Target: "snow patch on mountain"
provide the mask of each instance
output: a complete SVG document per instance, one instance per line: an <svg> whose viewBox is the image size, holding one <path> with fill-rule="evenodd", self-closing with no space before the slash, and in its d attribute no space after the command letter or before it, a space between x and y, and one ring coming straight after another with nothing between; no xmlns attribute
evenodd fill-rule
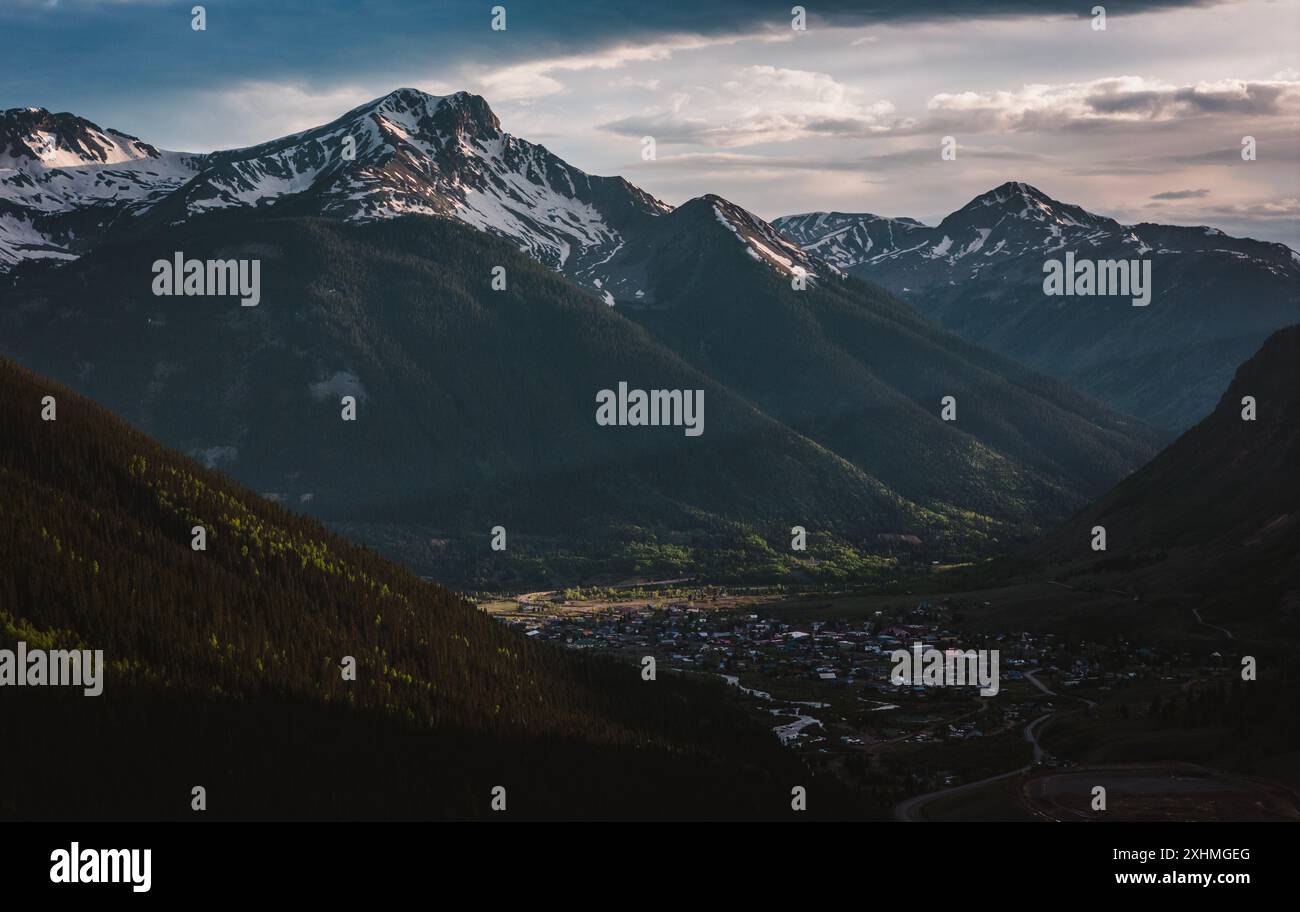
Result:
<svg viewBox="0 0 1300 912"><path fill-rule="evenodd" d="M360 402L366 401L367 393L363 384L359 377L351 371L345 370L335 371L329 378L309 384L309 391L313 399L317 401L328 399L338 399L346 395L354 396Z"/></svg>
<svg viewBox="0 0 1300 912"><path fill-rule="evenodd" d="M749 256L759 262L765 263L777 271L789 276L801 274L814 281L818 273L817 264L801 247L786 238L770 224L722 198L710 195L704 198L712 204L715 218L744 245Z"/></svg>
<svg viewBox="0 0 1300 912"><path fill-rule="evenodd" d="M842 272L872 257L886 256L910 245L910 234L925 227L912 219L892 219L865 213L858 214L831 212L780 217L772 223L783 235L802 247L806 251L826 261Z"/></svg>

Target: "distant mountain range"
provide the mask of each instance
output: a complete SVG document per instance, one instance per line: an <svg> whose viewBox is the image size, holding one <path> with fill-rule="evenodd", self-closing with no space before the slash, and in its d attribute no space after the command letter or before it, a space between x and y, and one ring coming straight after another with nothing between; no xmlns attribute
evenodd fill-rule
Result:
<svg viewBox="0 0 1300 912"><path fill-rule="evenodd" d="M505 133L483 98L466 92L436 97L413 89L399 89L320 127L249 148L203 154L167 152L72 115L28 107L0 114L0 272L28 260L66 260L87 252L113 234L159 224L175 224L207 212L237 209L276 209L277 214L324 215L358 223L416 213L448 217L508 240L541 262L600 292L605 301L646 299L645 248L672 234L672 223L657 219L674 209L620 178L595 177L569 165L541 146ZM715 199L717 217L758 259L790 272L798 267L813 275L820 266L768 225L731 204Z"/></svg>
<svg viewBox="0 0 1300 912"><path fill-rule="evenodd" d="M1300 320L1300 254L1281 244L1229 237L1217 229L1176 227L1146 223L1129 226L1052 199L1027 183L1009 182L979 196L932 227L911 219L820 211L778 218L772 223L809 253L848 273L878 282L954 333L1061 379L1120 410L1176 433L1208 414L1236 369L1272 331ZM1044 262L1071 253L1078 259L1152 259L1153 295L1148 306L1134 307L1130 297L1048 297L1043 292Z"/></svg>
<svg viewBox="0 0 1300 912"><path fill-rule="evenodd" d="M676 210L624 180L589 175L536 144L508 135L482 97L463 92L441 97L402 88L320 127L249 148L202 154L170 152L70 114L23 107L0 114L0 271L76 258L104 242L217 211L262 210L366 222L413 213L449 217L497 236L592 290L609 304L654 305L661 248L678 240ZM827 211L783 217L769 225L732 203L712 197L713 215L755 260L786 276L802 271L814 283L849 273L880 284L958 335L1065 381L1115 408L1176 434L1207 414L1234 370L1271 331L1300 319L1300 255L1281 244L1229 237L1214 229L1125 224L1052 199L1027 183L1010 182L983 194L932 227L911 219ZM1147 307L1133 307L1128 297L1045 297L1042 288L1044 261L1069 252L1082 259L1153 259L1153 298Z"/></svg>
<svg viewBox="0 0 1300 912"><path fill-rule="evenodd" d="M65 115L10 111L5 118L34 122L6 150L22 166L0 180L9 234L43 238L8 247L15 260L0 319L0 350L98 399L161 440L264 491L458 580L503 583L485 536L494 525L588 554L614 539L625 544L610 572L698 571L702 555L764 574L840 575L905 559L967 559L1027 536L1082 506L1154 453L1159 434L1052 381L944 332L874 285L849 278L737 205L710 195L671 209L618 178L590 177L536 146L502 133L483 99L463 93L439 98L404 89L352 111L332 124L249 149L198 156L168 153ZM178 252L202 259L259 258L263 263L261 304L246 309L227 296L181 300L153 295L150 263ZM704 389L706 432L697 440L674 428L607 428L594 422L595 394L624 380L635 389ZM95 188L58 204L30 188L66 183ZM793 525L805 525L817 544L805 556L788 550ZM360 401L357 423L339 421L339 398L348 393ZM956 421L940 417L944 396L956 400ZM568 569L582 577L596 566L575 557ZM505 291L491 288L496 265L509 277ZM882 564L862 564L863 554L888 556ZM80 257L54 270L41 264Z"/></svg>

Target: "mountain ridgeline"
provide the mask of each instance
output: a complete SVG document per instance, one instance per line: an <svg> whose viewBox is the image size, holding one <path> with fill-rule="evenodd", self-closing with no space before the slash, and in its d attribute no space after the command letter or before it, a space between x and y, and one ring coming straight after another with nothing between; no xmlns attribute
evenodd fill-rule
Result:
<svg viewBox="0 0 1300 912"><path fill-rule="evenodd" d="M0 756L0 817L153 819L191 816L192 788L206 789L208 816L253 819L284 817L488 818L495 786L506 788L506 817L684 817L775 816L788 809L790 784L808 778L799 761L733 703L724 683L678 675L644 682L640 667L531 642L448 591L160 446L101 407L2 358L0 363L0 648L103 650L105 665L100 696L85 696L81 687L2 687L0 696L8 747ZM858 813L857 804L828 783L819 813ZM341 670L346 656L356 658L356 680L345 680ZM206 551L192 548L194 526L206 529ZM45 397L54 397L55 419L47 421Z"/></svg>
<svg viewBox="0 0 1300 912"><path fill-rule="evenodd" d="M196 156L164 152L66 115L10 110L12 171L0 172L0 236L26 238L5 248L16 265L0 292L0 351L102 402L157 439L440 579L484 589L646 575L834 579L895 575L900 564L967 560L1003 549L1068 516L1151 456L1160 434L1049 379L940 330L880 287L850 277L739 206L713 195L670 208L621 179L589 176L536 145L506 134L484 100L468 93L437 97L404 88L353 110L330 124L254 147ZM597 395L622 383L635 390L703 391L703 434L689 437L676 427L606 427L594 420ZM158 296L152 265L177 257L258 264L256 307L219 294ZM41 233L41 227L93 218L104 229ZM501 525L510 537L505 553L488 548L488 532ZM793 526L809 530L808 552L790 550ZM356 399L357 421L340 420L343 396Z"/></svg>
<svg viewBox="0 0 1300 912"><path fill-rule="evenodd" d="M1116 408L1175 434L1207 415L1236 370L1271 332L1300 320L1300 254L1281 244L1231 237L1213 228L1150 224L1126 225L1057 200L1022 182L1009 182L977 197L932 228L913 220L826 211L779 218L772 223L811 255L884 286L953 333L1058 378ZM1134 307L1131 295L1067 297L1044 295L1044 263L1069 255L1079 260L1149 260L1151 272L1150 302Z"/></svg>
<svg viewBox="0 0 1300 912"><path fill-rule="evenodd" d="M509 240L545 264L591 284L600 278L594 267L615 252L624 239L672 208L621 179L587 175L540 146L507 134L483 98L466 92L436 97L413 89L401 89L354 109L326 125L248 148L197 154L164 151L73 115L28 108L0 113L0 270L70 260L106 241L218 211L277 208L281 215L321 215L360 223L415 213L452 218Z"/></svg>

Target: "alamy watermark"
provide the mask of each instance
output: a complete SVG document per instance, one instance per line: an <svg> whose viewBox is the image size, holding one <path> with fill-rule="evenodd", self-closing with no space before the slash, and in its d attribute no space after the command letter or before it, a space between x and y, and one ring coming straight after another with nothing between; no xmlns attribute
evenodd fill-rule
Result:
<svg viewBox="0 0 1300 912"><path fill-rule="evenodd" d="M151 849L81 849L78 842L72 842L69 849L56 849L50 855L51 862L50 881L57 884L98 883L114 883L131 884L135 893L148 892L151 887Z"/></svg>
<svg viewBox="0 0 1300 912"><path fill-rule="evenodd" d="M1150 303L1152 286L1151 279L1152 264L1150 259L1120 260L1075 260L1074 252L1066 252L1064 262L1052 258L1043 263L1043 272L1047 274L1042 285L1046 296L1129 296L1133 306L1146 306Z"/></svg>
<svg viewBox="0 0 1300 912"><path fill-rule="evenodd" d="M893 664L889 680L896 685L931 686L979 686L981 695L994 696L1000 691L999 650L941 650L916 642L911 649L895 649L890 655Z"/></svg>
<svg viewBox="0 0 1300 912"><path fill-rule="evenodd" d="M601 426L682 426L686 436L697 437L704 432L704 390L655 390L629 389L627 382L619 381L617 391L602 388L596 395L596 423Z"/></svg>
<svg viewBox="0 0 1300 912"><path fill-rule="evenodd" d="M0 686L81 686L85 696L100 696L103 689L103 650L58 650L28 649L26 641L19 641L14 649L0 649Z"/></svg>
<svg viewBox="0 0 1300 912"><path fill-rule="evenodd" d="M241 299L241 306L250 307L257 306L261 299L259 259L185 259L183 252L176 251L172 260L160 259L152 263L153 280L152 289L154 296L215 296L238 295Z"/></svg>

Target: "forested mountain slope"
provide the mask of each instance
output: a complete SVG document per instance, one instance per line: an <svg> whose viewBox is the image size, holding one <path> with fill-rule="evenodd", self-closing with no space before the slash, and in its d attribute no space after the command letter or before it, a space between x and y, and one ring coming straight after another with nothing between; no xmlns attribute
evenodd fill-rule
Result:
<svg viewBox="0 0 1300 912"><path fill-rule="evenodd" d="M194 785L206 788L210 816L487 816L492 786L507 787L509 816L773 815L788 807L790 780L804 773L767 730L750 725L719 684L670 676L643 682L639 668L533 644L452 594L154 442L95 404L4 359L0 364L0 648L104 650L103 694L85 697L80 687L0 687L7 749L0 753L0 815L11 817L187 817ZM356 681L345 681L339 665L347 655L356 658ZM191 548L194 526L206 529L206 551ZM47 395L54 399L55 421L41 420Z"/></svg>
<svg viewBox="0 0 1300 912"><path fill-rule="evenodd" d="M689 246L660 246L646 273L654 302L610 306L501 241L452 221L416 216L361 225L242 212L218 213L142 237L107 244L63 269L26 277L5 293L0 350L102 402L160 440L287 504L329 519L448 580L510 584L480 563L490 528L503 525L518 544L549 540L581 554L615 541L624 553L650 547L655 567L678 576L701 568L693 548L745 568L792 569L788 529L803 524L823 547L809 571L842 573L856 564L835 562L846 552L889 555L880 536L915 536L925 560L979 555L1068 515L1152 453L1154 436L1139 424L941 331L869 284L827 277L796 293L701 201L657 219ZM261 301L241 308L237 297L155 297L151 264L178 251L197 259L255 258L261 263ZM608 427L596 423L597 393L624 382L632 389L704 390L703 433L691 437L683 427ZM958 397L958 421L940 420L944 395ZM340 420L344 395L357 399L357 421ZM491 286L499 266L507 287Z"/></svg>

